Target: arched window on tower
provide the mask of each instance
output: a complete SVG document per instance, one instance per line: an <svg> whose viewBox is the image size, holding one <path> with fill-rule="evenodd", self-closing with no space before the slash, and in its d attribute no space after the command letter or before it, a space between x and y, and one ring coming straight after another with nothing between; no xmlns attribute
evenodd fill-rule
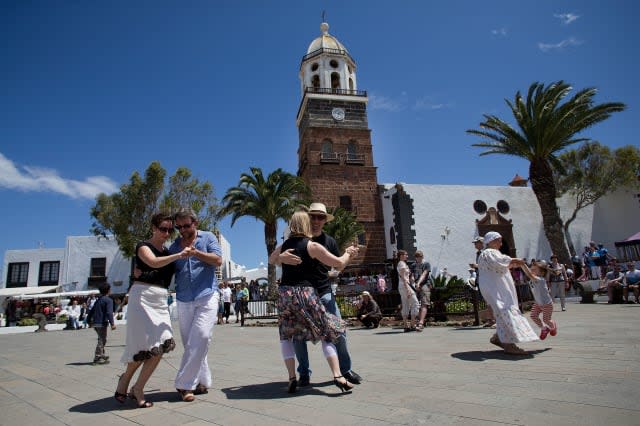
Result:
<svg viewBox="0 0 640 426"><path fill-rule="evenodd" d="M364 154L358 154L357 149L357 143L354 139L348 142L347 149L347 155L346 159L347 163L356 164L364 164Z"/></svg>
<svg viewBox="0 0 640 426"><path fill-rule="evenodd" d="M311 80L312 86L315 89L319 89L320 87L320 78L318 74L314 74L316 75L313 75Z"/></svg>
<svg viewBox="0 0 640 426"><path fill-rule="evenodd" d="M344 196L340 196L339 199L340 207L345 210L349 212L353 212L353 209L351 196L346 195Z"/></svg>
<svg viewBox="0 0 640 426"><path fill-rule="evenodd" d="M352 78L349 78L349 89L352 93L354 90L354 83Z"/></svg>
<svg viewBox="0 0 640 426"><path fill-rule="evenodd" d="M341 88L340 83L340 76L338 72L333 72L331 75L331 88L335 90L335 89L339 89Z"/></svg>
<svg viewBox="0 0 640 426"><path fill-rule="evenodd" d="M326 163L338 163L339 161L338 154L334 150L332 141L326 138L322 143L320 157L321 162Z"/></svg>

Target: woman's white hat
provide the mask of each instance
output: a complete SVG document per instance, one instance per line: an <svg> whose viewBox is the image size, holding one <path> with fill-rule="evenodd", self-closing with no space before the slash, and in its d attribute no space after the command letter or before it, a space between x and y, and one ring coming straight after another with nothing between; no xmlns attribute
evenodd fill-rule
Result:
<svg viewBox="0 0 640 426"><path fill-rule="evenodd" d="M497 232L493 231L489 231L491 232L487 232L484 236L484 244L487 245L491 242L500 238L502 238L501 234Z"/></svg>

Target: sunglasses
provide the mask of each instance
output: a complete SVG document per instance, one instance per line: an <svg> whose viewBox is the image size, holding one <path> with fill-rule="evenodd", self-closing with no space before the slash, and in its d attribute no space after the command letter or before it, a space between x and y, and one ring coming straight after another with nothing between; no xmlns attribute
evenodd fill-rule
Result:
<svg viewBox="0 0 640 426"><path fill-rule="evenodd" d="M319 221L326 220L326 216L322 215L309 215L311 220L315 220Z"/></svg>
<svg viewBox="0 0 640 426"><path fill-rule="evenodd" d="M172 228L162 227L157 227L157 229L161 232L166 233L170 233L172 232Z"/></svg>
<svg viewBox="0 0 640 426"><path fill-rule="evenodd" d="M191 224L179 225L175 224L175 229L179 231L182 229L187 229L191 227L193 223L189 223Z"/></svg>

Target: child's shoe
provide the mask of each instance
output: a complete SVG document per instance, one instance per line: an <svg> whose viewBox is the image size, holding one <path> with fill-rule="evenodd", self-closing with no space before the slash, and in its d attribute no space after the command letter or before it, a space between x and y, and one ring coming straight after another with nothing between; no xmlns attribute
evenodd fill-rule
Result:
<svg viewBox="0 0 640 426"><path fill-rule="evenodd" d="M556 336L557 334L557 323L553 320L550 321L553 326L553 328L551 328L549 332L550 332L551 336Z"/></svg>
<svg viewBox="0 0 640 426"><path fill-rule="evenodd" d="M545 340L550 331L551 330L547 327L543 327L540 334L540 340Z"/></svg>

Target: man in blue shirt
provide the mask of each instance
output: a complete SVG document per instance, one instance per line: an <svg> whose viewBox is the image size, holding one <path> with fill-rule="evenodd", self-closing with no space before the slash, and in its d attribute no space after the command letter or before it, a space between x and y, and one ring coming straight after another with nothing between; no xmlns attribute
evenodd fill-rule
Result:
<svg viewBox="0 0 640 426"><path fill-rule="evenodd" d="M194 394L207 393L207 388L211 387L212 377L208 364L207 356L213 328L217 318L219 299L218 285L216 277L216 267L222 266L222 253L218 240L212 232L197 230L198 219L192 210L182 210L175 215L175 226L181 236L169 247L170 253L178 253L190 247L189 257L175 261L175 277L177 305L180 331L184 352L179 370L175 380L175 386L184 401L190 402L194 400Z"/></svg>

